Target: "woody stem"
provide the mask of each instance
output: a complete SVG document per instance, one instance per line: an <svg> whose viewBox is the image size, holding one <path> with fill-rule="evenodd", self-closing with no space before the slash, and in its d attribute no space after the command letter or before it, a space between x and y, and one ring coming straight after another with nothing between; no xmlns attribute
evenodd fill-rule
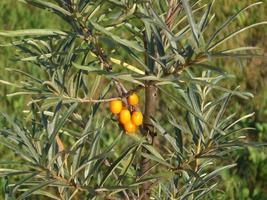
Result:
<svg viewBox="0 0 267 200"><path fill-rule="evenodd" d="M156 109L156 104L157 96L158 94L157 89L153 82L149 82L146 84L145 93L145 103L144 124L144 129L143 134L145 134L149 142L153 145L154 143L154 139L155 135L154 134L154 130L151 128L153 127L151 123L151 117L154 116ZM147 182L141 186L139 193L140 197L140 200L149 200L151 191L150 190L150 184L151 183ZM150 168L150 164L151 166L150 160L144 157L141 157L140 166L140 176L144 175ZM142 152L147 153L148 153L146 149L143 146Z"/></svg>

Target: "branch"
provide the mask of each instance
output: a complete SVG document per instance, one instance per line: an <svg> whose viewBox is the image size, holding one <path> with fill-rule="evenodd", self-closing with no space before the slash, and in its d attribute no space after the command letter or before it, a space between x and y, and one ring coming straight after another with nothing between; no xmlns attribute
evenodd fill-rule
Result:
<svg viewBox="0 0 267 200"><path fill-rule="evenodd" d="M147 81L145 85L145 102L144 121L144 125L142 130L141 131L143 135L145 135L149 143L154 144L154 130L151 130L151 126L153 129L153 126L151 122L151 116L152 118L155 114L156 108L156 103L158 92L157 93L158 90L155 84L155 82L151 81ZM149 200L150 198L150 194L151 190L149 182L146 182L141 185L141 187L139 191L139 199L142 200ZM150 164L150 159L144 158L146 157L141 157L140 164L140 172L139 176L143 176L150 168L151 162ZM149 57L155 55L149 55L145 53L144 56L145 64L149 66L150 70L151 71L146 71L146 75L147 74L153 73L154 69L154 61ZM149 47L147 39L146 31L144 31L143 34L143 40L144 46L147 52ZM141 151L145 153L150 153L146 148L142 147ZM154 50L150 53L155 54Z"/></svg>
<svg viewBox="0 0 267 200"><path fill-rule="evenodd" d="M72 100L81 103L99 103L110 102L114 100L121 100L125 99L130 95L135 92L140 91L138 90L143 89L143 86L140 85L135 88L132 89L127 91L125 87L118 81L114 79L115 80L113 80L116 87L117 91L119 95L118 97L109 98L99 99L86 98L72 97L65 95L61 96L58 92L56 92L53 90L51 90L55 96L60 97L58 98L62 97L64 101L65 100ZM34 103L39 101L39 99L35 100L30 101L30 103Z"/></svg>
<svg viewBox="0 0 267 200"><path fill-rule="evenodd" d="M151 117L155 115L156 107L156 103L158 92L157 94L157 89L153 82L149 82L148 84L147 82L147 87L145 89L145 104L144 123L144 127L143 134L145 134L150 142L153 146L155 137L154 130L151 130L151 126L152 128L153 126L150 121ZM147 182L141 186L140 191L140 200L149 200L150 198L150 184L151 183ZM142 157L141 156L140 167L140 176L142 176L147 173L150 169L150 164L151 164L149 159ZM142 151L146 153L150 153L143 147Z"/></svg>

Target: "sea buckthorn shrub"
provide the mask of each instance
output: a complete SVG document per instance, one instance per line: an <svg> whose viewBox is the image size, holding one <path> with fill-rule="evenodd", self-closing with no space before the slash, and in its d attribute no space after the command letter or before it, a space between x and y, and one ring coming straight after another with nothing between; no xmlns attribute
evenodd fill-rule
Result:
<svg viewBox="0 0 267 200"><path fill-rule="evenodd" d="M17 92L12 95L26 95L28 100L27 108L24 112L24 118L13 119L3 112L0 144L15 153L17 159L9 162L1 162L4 166L0 168L0 175L5 178L4 192L6 199L46 198L63 200L80 199L138 199L142 200L157 199L177 199L181 200L216 199L211 195L221 194L218 177L222 171L236 166L230 156L238 149L249 144L245 136L248 128L239 125L242 120L251 117L253 113L242 116L232 112L228 105L232 98L250 99L252 95L237 88L226 88L223 83L232 77L222 67L215 65L215 59L233 59L238 60L261 53L254 47L240 47L237 42L235 49L223 49L223 44L244 31L267 22L258 22L239 29L233 32L227 32L227 27L243 13L262 4L255 3L241 9L218 27L212 35L206 32L216 18L212 8L219 1L159 0L136 1L128 0L50 0L21 0L28 6L47 10L61 18L67 25L65 30L32 28L20 30L0 30L0 37L13 37L13 41L5 46L13 46L18 52L17 59L35 67L44 72L43 78L37 78L32 74L16 69L8 69L12 72L24 75L26 80L15 84L4 80L0 82L17 87Z"/></svg>

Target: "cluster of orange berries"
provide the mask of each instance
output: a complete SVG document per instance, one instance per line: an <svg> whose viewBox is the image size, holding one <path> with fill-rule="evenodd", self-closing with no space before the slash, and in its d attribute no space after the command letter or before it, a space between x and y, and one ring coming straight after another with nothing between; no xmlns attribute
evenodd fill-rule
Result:
<svg viewBox="0 0 267 200"><path fill-rule="evenodd" d="M121 100L114 100L110 102L110 111L114 114L118 115L118 119L121 124L126 132L127 133L133 133L136 131L136 127L142 125L143 121L143 116L141 112L136 110L135 106L137 106L139 101L139 100L138 96L134 93L127 97L127 99L128 105L133 107L134 108L132 112L125 106Z"/></svg>

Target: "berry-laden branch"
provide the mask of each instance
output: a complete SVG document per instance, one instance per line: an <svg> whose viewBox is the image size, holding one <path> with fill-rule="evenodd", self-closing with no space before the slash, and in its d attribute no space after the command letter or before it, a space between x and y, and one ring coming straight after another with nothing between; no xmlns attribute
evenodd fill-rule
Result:
<svg viewBox="0 0 267 200"><path fill-rule="evenodd" d="M88 98L70 97L69 95L65 94L63 94L63 95L49 87L47 89L55 96L60 98L64 101L65 100L72 101L80 103L105 103L117 100L121 100L125 101L131 95L135 93L144 88L143 86L139 85L136 87L129 90L126 90L122 84L117 80L113 80L116 87L117 91L119 95L117 97L105 98L98 99ZM39 99L35 100L31 100L28 104L29 105L39 101L41 100ZM127 104L126 102L125 105ZM45 84L47 84L46 82Z"/></svg>
<svg viewBox="0 0 267 200"><path fill-rule="evenodd" d="M157 89L154 83L150 81L147 81L145 89L145 105L144 124L143 128L142 133L147 136L149 142L152 144L154 143L154 130L151 130L152 125L150 119L155 114L156 108L157 93ZM85 37L84 38L88 44L92 44L96 47L92 51L97 57L107 71L112 71L112 67L108 61L107 57L103 51L98 45L90 30L86 27L85 22L81 21L77 17L76 20L80 26ZM150 183L144 183L141 187L139 193L141 200L150 200ZM129 93L117 79L112 79L115 85L118 93L122 100L125 101L125 97L129 96ZM142 156L140 163L140 176L146 173L150 168L150 161ZM130 133L135 131L135 128L131 128L125 125L130 124L125 122L124 127L126 132ZM147 55L145 59L146 60L146 64L148 64L148 59ZM144 39L144 46L147 47L146 41ZM129 118L129 112L126 117ZM147 151L145 148L141 151ZM88 101L92 102L92 98ZM117 101L111 101L112 103ZM117 109L116 112L117 114ZM121 116L121 111L120 114Z"/></svg>

